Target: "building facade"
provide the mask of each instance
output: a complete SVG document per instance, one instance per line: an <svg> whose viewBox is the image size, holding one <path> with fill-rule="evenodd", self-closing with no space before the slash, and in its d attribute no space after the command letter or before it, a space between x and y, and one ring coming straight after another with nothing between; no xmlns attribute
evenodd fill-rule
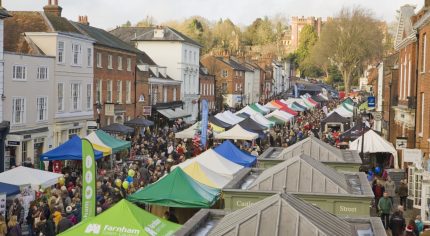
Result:
<svg viewBox="0 0 430 236"><path fill-rule="evenodd" d="M215 76L210 74L209 75L208 69L204 67L201 64L199 74L199 85L200 89L199 91L200 97L200 101L201 101L204 99L208 102L208 106L209 110L214 110L216 105L215 102ZM202 109L201 104L201 102L200 102L200 110Z"/></svg>
<svg viewBox="0 0 430 236"><path fill-rule="evenodd" d="M291 22L291 43L293 50L297 50L300 40L300 33L304 26L308 25L313 26L319 37L320 35L323 23L322 18L310 17L304 18L306 17L301 17L293 16Z"/></svg>
<svg viewBox="0 0 430 236"><path fill-rule="evenodd" d="M4 58L3 54L4 48L4 19L10 16L6 9L2 7L1 2L0 4L0 95L4 95L4 89L3 84L4 78L3 74L4 68ZM5 152L5 142L6 136L9 131L9 121L5 121L3 117L3 102L0 98L0 172L3 172L5 168L4 164Z"/></svg>

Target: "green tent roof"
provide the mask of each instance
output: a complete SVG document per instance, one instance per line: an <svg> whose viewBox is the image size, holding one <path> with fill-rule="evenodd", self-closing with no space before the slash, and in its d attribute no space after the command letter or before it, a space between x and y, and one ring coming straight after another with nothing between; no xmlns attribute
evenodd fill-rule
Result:
<svg viewBox="0 0 430 236"><path fill-rule="evenodd" d="M267 119L273 122L278 125L281 125L285 124L285 121L282 120L277 118L278 117L272 116L268 118Z"/></svg>
<svg viewBox="0 0 430 236"><path fill-rule="evenodd" d="M259 108L257 108L259 107L255 105L257 104L252 104L250 105L249 106L249 107L258 112L262 114L266 113L263 111Z"/></svg>
<svg viewBox="0 0 430 236"><path fill-rule="evenodd" d="M135 202L138 202L171 207L188 208L209 208L217 201L220 195L220 190L218 189L207 186L196 181L185 173L181 168L177 167L169 174L158 181L135 193L129 196L128 200Z"/></svg>
<svg viewBox="0 0 430 236"><path fill-rule="evenodd" d="M119 236L124 235L131 236L150 235L148 236L159 235L173 235L182 226L157 217L134 205L126 200L122 200L98 216L89 218L83 221L59 235L62 236L74 236L78 235L82 236L87 235L102 235Z"/></svg>
<svg viewBox="0 0 430 236"><path fill-rule="evenodd" d="M97 130L96 133L96 134L103 143L112 148L112 153L115 153L123 150L128 149L131 147L131 142L117 139L112 136L101 130Z"/></svg>

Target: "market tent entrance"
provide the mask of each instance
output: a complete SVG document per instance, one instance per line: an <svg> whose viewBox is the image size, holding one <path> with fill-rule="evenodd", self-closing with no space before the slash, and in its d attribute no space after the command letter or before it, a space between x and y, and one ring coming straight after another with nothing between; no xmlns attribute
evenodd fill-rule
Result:
<svg viewBox="0 0 430 236"><path fill-rule="evenodd" d="M98 138L107 146L112 148L112 152L115 153L116 153L123 150L129 149L131 146L131 142L118 139L101 130L98 130L95 132Z"/></svg>
<svg viewBox="0 0 430 236"><path fill-rule="evenodd" d="M154 122L149 120L147 120L143 118L136 118L125 122L124 124L128 126L145 127L153 126L154 124Z"/></svg>
<svg viewBox="0 0 430 236"><path fill-rule="evenodd" d="M113 206L95 217L92 217L85 220L59 235L62 236L93 235L97 234L102 235L118 236L129 235L146 235L150 236L159 235L174 235L175 232L180 229L181 225L176 224L160 218L154 215L123 199Z"/></svg>
<svg viewBox="0 0 430 236"><path fill-rule="evenodd" d="M363 153L390 153L393 155L394 159L394 167L398 169L397 151L393 145L393 144L389 142L383 138L374 131L372 130L368 130L364 135L364 137L361 136L357 138L357 139L350 143L349 148L351 150L355 150L359 152L361 152L362 144L362 139L364 144L363 147Z"/></svg>
<svg viewBox="0 0 430 236"><path fill-rule="evenodd" d="M0 182L0 193L6 193L6 196L16 195L16 194L20 193L20 187L16 185Z"/></svg>
<svg viewBox="0 0 430 236"><path fill-rule="evenodd" d="M234 127L229 130L219 134L216 134L215 132L214 137L216 139L224 139L243 140L252 140L257 139L259 135L256 133L247 131L239 125L235 125Z"/></svg>
<svg viewBox="0 0 430 236"><path fill-rule="evenodd" d="M82 142L80 138L78 136L74 135L73 137L63 144L54 149L47 152L41 155L41 160L47 161L62 160L82 160ZM95 150L94 151L95 159L97 160L103 157L103 156L102 152Z"/></svg>
<svg viewBox="0 0 430 236"><path fill-rule="evenodd" d="M149 185L143 189L129 196L128 199L133 202L137 202L171 207L186 208L209 208L214 205L220 196L220 190L218 189L207 186L198 182L189 176L180 168L175 168L171 173L154 183Z"/></svg>
<svg viewBox="0 0 430 236"><path fill-rule="evenodd" d="M227 140L215 148L214 149L215 152L227 159L237 164L241 165L245 167L251 167L255 165L257 158L254 156L241 150L237 147L231 142L231 141Z"/></svg>
<svg viewBox="0 0 430 236"><path fill-rule="evenodd" d="M114 123L108 126L100 128L105 132L110 133L119 134L128 135L133 133L134 131L134 129L128 126L123 125L118 123Z"/></svg>
<svg viewBox="0 0 430 236"><path fill-rule="evenodd" d="M58 179L64 175L60 174L22 166L20 166L15 168L11 169L0 174L0 182L15 185L22 186L30 184L34 190L38 190L39 187L44 188L49 187L58 183Z"/></svg>

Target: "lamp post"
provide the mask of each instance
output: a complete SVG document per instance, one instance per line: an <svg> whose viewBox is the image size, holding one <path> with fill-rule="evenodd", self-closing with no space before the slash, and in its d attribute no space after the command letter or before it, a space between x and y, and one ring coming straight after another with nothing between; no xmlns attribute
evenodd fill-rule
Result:
<svg viewBox="0 0 430 236"><path fill-rule="evenodd" d="M392 93L392 80L390 80L389 83L389 97L388 114L388 140L391 140L391 136L390 138L391 132L391 125L390 127L391 119L391 108L392 102L391 104L392 98L391 99Z"/></svg>
<svg viewBox="0 0 430 236"><path fill-rule="evenodd" d="M98 101L96 104L96 109L98 116L97 121L98 129L102 128L101 127L101 116L102 106Z"/></svg>

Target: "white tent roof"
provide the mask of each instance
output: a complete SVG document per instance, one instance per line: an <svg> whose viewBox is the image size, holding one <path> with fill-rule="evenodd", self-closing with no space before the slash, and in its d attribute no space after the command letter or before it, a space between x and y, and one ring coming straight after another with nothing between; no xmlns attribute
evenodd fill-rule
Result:
<svg viewBox="0 0 430 236"><path fill-rule="evenodd" d="M258 138L258 134L256 133L250 132L244 129L239 125L235 125L234 127L229 130L219 134L214 134L214 138L217 139L223 139L242 140L253 140Z"/></svg>
<svg viewBox="0 0 430 236"><path fill-rule="evenodd" d="M175 138L186 139L190 139L194 138L197 128L198 130L199 122L197 122L188 128L180 132L176 133L175 134Z"/></svg>
<svg viewBox="0 0 430 236"><path fill-rule="evenodd" d="M269 127L273 126L274 124L275 123L271 121L264 117L262 114L258 113L257 114L251 115L251 119L264 126Z"/></svg>
<svg viewBox="0 0 430 236"><path fill-rule="evenodd" d="M292 103L296 102L302 106L308 108L308 107L305 103L302 98L288 98L288 100L284 100L287 104L289 107Z"/></svg>
<svg viewBox="0 0 430 236"><path fill-rule="evenodd" d="M279 110L277 110L267 115L266 114L266 118L268 118L274 116L278 118L287 122L294 118L294 116L286 112Z"/></svg>
<svg viewBox="0 0 430 236"><path fill-rule="evenodd" d="M15 168L14 168L0 174L0 182L21 186L30 184L33 190L38 190L39 187L44 188L49 187L58 183L58 179L64 175L55 173L27 167L20 166Z"/></svg>
<svg viewBox="0 0 430 236"><path fill-rule="evenodd" d="M218 188L222 188L226 186L231 180L232 179L225 176L215 172L204 166L198 162L195 162L181 169L186 173L194 179L202 183L212 187Z"/></svg>
<svg viewBox="0 0 430 236"><path fill-rule="evenodd" d="M233 120L225 115L224 113L219 113L215 115L216 118L224 122L229 124L234 125L238 123L240 123L235 120Z"/></svg>
<svg viewBox="0 0 430 236"><path fill-rule="evenodd" d="M269 102L265 105L263 106L270 110L275 110L279 109L279 108L271 104L273 103Z"/></svg>
<svg viewBox="0 0 430 236"><path fill-rule="evenodd" d="M244 120L244 118L236 116L236 115L231 112L231 111L228 110L223 113L226 117L228 117L233 120L236 121L238 122L236 123L238 123Z"/></svg>
<svg viewBox="0 0 430 236"><path fill-rule="evenodd" d="M351 150L356 150L361 153L362 143L362 139L364 143L363 148L363 152L366 153L392 153L392 154L395 158L394 157L394 162L395 168L398 168L397 157L397 151L393 145L393 144L389 142L380 136L375 132L372 130L368 130L364 135L364 140L362 136L361 136L352 142L350 143L349 148Z"/></svg>
<svg viewBox="0 0 430 236"><path fill-rule="evenodd" d="M266 113L266 114L270 112L270 109L258 103L255 103L256 106L265 113Z"/></svg>
<svg viewBox="0 0 430 236"><path fill-rule="evenodd" d="M217 153L213 149L209 149L196 157L188 160L182 163L172 167L172 170L177 167L179 167L183 169L195 162L197 162L203 166L214 172L230 179L231 180L237 172L241 170L243 166L237 164L223 157Z"/></svg>
<svg viewBox="0 0 430 236"><path fill-rule="evenodd" d="M242 113L245 113L251 116L255 114L260 114L260 113L256 111L247 105L247 106L243 108L239 111L234 114L237 115Z"/></svg>
<svg viewBox="0 0 430 236"><path fill-rule="evenodd" d="M332 113L336 112L343 117L344 117L348 118L353 117L353 113L347 110L344 107L340 106L339 107L330 112L327 116L331 115Z"/></svg>

